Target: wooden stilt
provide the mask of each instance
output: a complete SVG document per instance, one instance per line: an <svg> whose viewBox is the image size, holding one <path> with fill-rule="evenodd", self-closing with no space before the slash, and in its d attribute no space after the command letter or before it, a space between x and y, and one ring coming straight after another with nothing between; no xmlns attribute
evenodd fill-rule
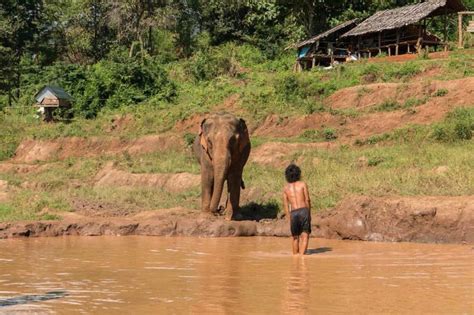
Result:
<svg viewBox="0 0 474 315"><path fill-rule="evenodd" d="M396 39L395 54L396 55L398 56L399 52L399 48L400 34L399 29L397 29L396 34Z"/></svg>
<svg viewBox="0 0 474 315"><path fill-rule="evenodd" d="M49 107L45 107L44 110L44 116L43 118L44 122L49 122L53 121L53 108Z"/></svg>
<svg viewBox="0 0 474 315"><path fill-rule="evenodd" d="M382 52L381 47L381 37L382 33L380 31L378 34L378 44L379 54L383 53Z"/></svg>
<svg viewBox="0 0 474 315"><path fill-rule="evenodd" d="M462 13L458 13L458 48L463 48L463 35L462 20L463 16Z"/></svg>
<svg viewBox="0 0 474 315"><path fill-rule="evenodd" d="M421 23L418 27L418 38L416 46L416 50L418 54L421 54L422 52L422 26Z"/></svg>

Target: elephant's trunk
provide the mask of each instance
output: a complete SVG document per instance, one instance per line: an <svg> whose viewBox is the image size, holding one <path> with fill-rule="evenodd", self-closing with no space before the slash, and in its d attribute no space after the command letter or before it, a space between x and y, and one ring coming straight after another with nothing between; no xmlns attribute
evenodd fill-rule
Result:
<svg viewBox="0 0 474 315"><path fill-rule="evenodd" d="M221 154L219 159L214 161L214 181L213 192L211 201L210 206L211 211L216 212L218 209L219 203L222 195L224 183L227 178L228 173L230 165L231 159L230 153Z"/></svg>

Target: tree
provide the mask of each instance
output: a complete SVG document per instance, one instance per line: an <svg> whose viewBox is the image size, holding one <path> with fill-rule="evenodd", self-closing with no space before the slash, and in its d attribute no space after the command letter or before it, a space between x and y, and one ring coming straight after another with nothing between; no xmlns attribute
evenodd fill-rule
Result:
<svg viewBox="0 0 474 315"><path fill-rule="evenodd" d="M3 0L0 4L0 50L2 53L0 59L1 68L0 73L0 89L7 92L9 106L20 97L21 73L21 61L24 56L31 59L41 61L40 55L46 56L49 48L55 42L47 37L56 29L52 19L47 16L47 11L42 1L30 0Z"/></svg>

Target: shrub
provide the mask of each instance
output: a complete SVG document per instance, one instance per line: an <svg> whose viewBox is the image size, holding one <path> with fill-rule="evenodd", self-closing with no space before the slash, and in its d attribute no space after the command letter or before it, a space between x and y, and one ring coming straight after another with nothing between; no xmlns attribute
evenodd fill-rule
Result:
<svg viewBox="0 0 474 315"><path fill-rule="evenodd" d="M324 138L325 139L329 141L337 139L337 133L335 129L330 128L326 128L322 131L322 135Z"/></svg>
<svg viewBox="0 0 474 315"><path fill-rule="evenodd" d="M448 90L443 88L442 89L438 89L433 95L435 97L441 97L446 95L447 93L448 95Z"/></svg>
<svg viewBox="0 0 474 315"><path fill-rule="evenodd" d="M460 122L456 124L454 128L454 132L458 140L468 140L472 139L472 133L473 128L472 127L472 123L471 125L467 122Z"/></svg>
<svg viewBox="0 0 474 315"><path fill-rule="evenodd" d="M472 139L472 136L474 128L474 110L471 108L459 108L447 115L446 119L441 123L434 125L431 132L431 137L437 141L448 142L452 142Z"/></svg>
<svg viewBox="0 0 474 315"><path fill-rule="evenodd" d="M421 72L421 68L419 64L417 63L411 62L407 62L400 65L396 65L388 70L387 72L388 78L394 78L401 79L413 77L415 75Z"/></svg>
<svg viewBox="0 0 474 315"><path fill-rule="evenodd" d="M321 131L313 129L309 129L304 131L300 136L300 138L311 141L322 141L320 140L327 141L331 141L337 139L337 134L335 129L330 128L326 128L322 130Z"/></svg>
<svg viewBox="0 0 474 315"><path fill-rule="evenodd" d="M275 89L279 96L280 95L282 99L288 101L293 100L300 96L300 88L298 80L297 75L293 73L286 73L286 74L278 78L275 84Z"/></svg>
<svg viewBox="0 0 474 315"><path fill-rule="evenodd" d="M382 157L373 157L368 159L367 165L371 167L376 166L383 162L384 162L385 159Z"/></svg>
<svg viewBox="0 0 474 315"><path fill-rule="evenodd" d="M305 102L305 113L309 115L310 114L312 114L316 112L321 112L325 110L325 109L322 103L318 102L315 102L311 100Z"/></svg>
<svg viewBox="0 0 474 315"><path fill-rule="evenodd" d="M374 107L372 111L392 111L401 108L400 104L396 101L391 99L387 100L386 100L378 106Z"/></svg>
<svg viewBox="0 0 474 315"><path fill-rule="evenodd" d="M185 142L186 146L191 147L192 147L193 144L196 137L196 135L192 133L186 132L183 137Z"/></svg>
<svg viewBox="0 0 474 315"><path fill-rule="evenodd" d="M300 138L302 138L306 140L315 141L321 140L320 139L320 134L318 130L310 129L306 130L300 135Z"/></svg>
<svg viewBox="0 0 474 315"><path fill-rule="evenodd" d="M428 97L423 97L425 98L408 98L405 102L403 106L403 108L408 108L418 106L425 104L428 100Z"/></svg>
<svg viewBox="0 0 474 315"><path fill-rule="evenodd" d="M188 60L186 67L188 73L197 81L207 81L215 78L220 75L238 76L239 72L239 65L237 61L239 48L235 44L230 43L225 45L212 48L213 49L202 50L195 53L193 57Z"/></svg>

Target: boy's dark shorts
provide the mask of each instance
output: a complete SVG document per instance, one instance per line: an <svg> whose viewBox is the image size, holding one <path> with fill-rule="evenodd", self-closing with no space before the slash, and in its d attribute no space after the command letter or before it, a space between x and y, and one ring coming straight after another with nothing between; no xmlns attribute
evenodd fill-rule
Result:
<svg viewBox="0 0 474 315"><path fill-rule="evenodd" d="M294 210L290 212L290 220L291 232L292 236L298 236L305 232L309 234L311 233L311 216L308 208L300 208Z"/></svg>

